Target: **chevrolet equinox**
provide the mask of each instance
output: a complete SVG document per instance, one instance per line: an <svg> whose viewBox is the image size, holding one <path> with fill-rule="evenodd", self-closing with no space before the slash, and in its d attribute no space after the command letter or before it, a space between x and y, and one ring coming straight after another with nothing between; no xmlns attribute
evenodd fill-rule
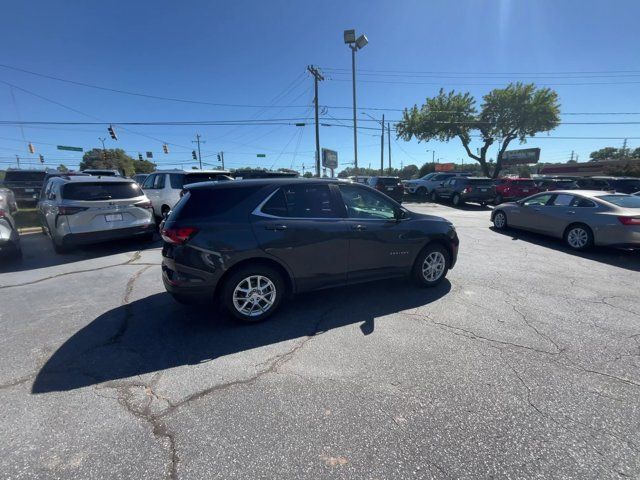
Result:
<svg viewBox="0 0 640 480"><path fill-rule="evenodd" d="M367 186L330 180L265 179L218 183L207 182L189 186L162 226L163 250L162 275L165 288L177 301L184 303L203 298L216 298L229 313L240 320L251 322L263 320L275 311L284 297L295 293L393 277L410 276L421 286L434 286L441 282L456 262L459 241L453 225L443 218L410 212L385 195Z"/></svg>

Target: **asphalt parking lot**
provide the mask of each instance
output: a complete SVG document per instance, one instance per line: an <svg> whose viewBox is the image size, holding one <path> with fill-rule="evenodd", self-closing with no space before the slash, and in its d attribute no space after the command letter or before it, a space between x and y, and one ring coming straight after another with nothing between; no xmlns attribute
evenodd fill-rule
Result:
<svg viewBox="0 0 640 480"><path fill-rule="evenodd" d="M165 294L160 275L160 245L129 242L87 248L59 257L40 233L23 236L24 262L4 266L0 274L0 400L0 469L4 478L165 478L176 479L229 478L366 478L545 478L640 478L640 253L600 249L584 254L569 252L560 242L528 233L497 233L490 228L489 209L471 206L461 209L427 203L405 205L412 210L446 216L456 225L461 241L459 263L439 288L422 290L397 280L300 295L264 324L244 326L227 319L205 307L183 307Z"/></svg>

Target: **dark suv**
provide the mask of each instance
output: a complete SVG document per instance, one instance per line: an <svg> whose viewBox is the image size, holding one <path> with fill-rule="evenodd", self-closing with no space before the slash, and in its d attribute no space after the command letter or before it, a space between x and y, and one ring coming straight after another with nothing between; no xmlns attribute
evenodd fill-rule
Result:
<svg viewBox="0 0 640 480"><path fill-rule="evenodd" d="M162 226L163 250L162 274L166 289L180 302L186 303L201 298L218 298L225 309L238 319L251 322L262 320L275 311L283 297L294 293L378 279L411 275L419 285L436 286L456 263L459 241L453 225L443 218L410 212L383 194L366 186L330 180L265 179L217 183L206 182L189 186Z"/></svg>
<svg viewBox="0 0 640 480"><path fill-rule="evenodd" d="M490 202L493 202L495 198L495 186L491 179L483 177L452 177L444 182L434 190L434 200L444 199L448 199L456 206L460 206L467 202L472 202L479 203L483 206Z"/></svg>
<svg viewBox="0 0 640 480"><path fill-rule="evenodd" d="M401 203L404 195L404 188L399 177L387 176L374 176L369 178L368 185L385 194L395 200L396 202Z"/></svg>
<svg viewBox="0 0 640 480"><path fill-rule="evenodd" d="M31 206L36 204L40 195L46 173L44 170L17 170L7 170L5 176L4 181L0 185L13 191L17 203L19 207L27 206Z"/></svg>

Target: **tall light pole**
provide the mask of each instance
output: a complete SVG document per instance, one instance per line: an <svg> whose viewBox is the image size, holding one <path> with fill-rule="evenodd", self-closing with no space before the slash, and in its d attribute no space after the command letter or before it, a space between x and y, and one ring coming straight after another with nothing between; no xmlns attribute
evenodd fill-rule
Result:
<svg viewBox="0 0 640 480"><path fill-rule="evenodd" d="M100 142L101 140L102 146L102 153L103 161L106 161L106 155L105 142L106 138L100 137L99 138Z"/></svg>
<svg viewBox="0 0 640 480"><path fill-rule="evenodd" d="M352 54L352 82L353 104L353 115L354 151L354 166L357 173L358 163L357 136L357 123L356 90L356 78L355 55L356 51L361 49L368 44L368 39L364 34L356 38L356 34L354 29L344 31L344 42L350 47Z"/></svg>
<svg viewBox="0 0 640 480"><path fill-rule="evenodd" d="M427 149L426 152L431 152L432 154L432 164L435 164L435 150L429 149Z"/></svg>

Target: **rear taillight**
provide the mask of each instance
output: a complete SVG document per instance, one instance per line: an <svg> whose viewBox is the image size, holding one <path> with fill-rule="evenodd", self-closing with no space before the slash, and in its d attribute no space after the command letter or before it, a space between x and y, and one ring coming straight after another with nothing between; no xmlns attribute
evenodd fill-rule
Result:
<svg viewBox="0 0 640 480"><path fill-rule="evenodd" d="M87 207L83 207L63 206L59 206L58 209L58 215L71 215L87 210Z"/></svg>
<svg viewBox="0 0 640 480"><path fill-rule="evenodd" d="M473 189L473 188L469 186L467 187L463 190L463 193L470 193Z"/></svg>
<svg viewBox="0 0 640 480"><path fill-rule="evenodd" d="M0 218L7 217L7 214L5 210L0 209Z"/></svg>
<svg viewBox="0 0 640 480"><path fill-rule="evenodd" d="M619 216L618 219L623 225L632 226L640 226L640 217L635 217Z"/></svg>
<svg viewBox="0 0 640 480"><path fill-rule="evenodd" d="M152 203L149 201L145 201L137 203L136 202L135 206L140 208L151 209L153 208Z"/></svg>
<svg viewBox="0 0 640 480"><path fill-rule="evenodd" d="M194 235L198 232L198 229L193 227L180 227L178 228L174 228L162 229L161 234L163 240L169 243L176 244L182 244L189 240Z"/></svg>

